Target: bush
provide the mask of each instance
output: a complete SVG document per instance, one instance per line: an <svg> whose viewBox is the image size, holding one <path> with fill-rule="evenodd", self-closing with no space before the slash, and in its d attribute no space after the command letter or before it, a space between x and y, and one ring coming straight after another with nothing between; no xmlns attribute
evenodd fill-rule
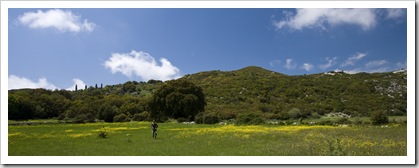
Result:
<svg viewBox="0 0 419 168"><path fill-rule="evenodd" d="M189 120L185 118L178 118L177 121L179 123L187 122Z"/></svg>
<svg viewBox="0 0 419 168"><path fill-rule="evenodd" d="M150 119L150 113L146 111L144 111L144 112L136 114L133 116L133 120L136 121L149 121Z"/></svg>
<svg viewBox="0 0 419 168"><path fill-rule="evenodd" d="M57 120L64 120L65 116L65 113L61 113L58 117Z"/></svg>
<svg viewBox="0 0 419 168"><path fill-rule="evenodd" d="M288 111L288 113L289 117L293 119L297 119L303 116L303 115L300 109L296 108L292 108L292 109Z"/></svg>
<svg viewBox="0 0 419 168"><path fill-rule="evenodd" d="M264 122L264 118L262 118L260 114L254 113L242 113L237 116L237 123L240 124L253 124L255 125L262 124L266 123Z"/></svg>
<svg viewBox="0 0 419 168"><path fill-rule="evenodd" d="M89 113L85 116L87 117L85 121L85 122L90 123L91 123L95 122L95 118L93 114Z"/></svg>
<svg viewBox="0 0 419 168"><path fill-rule="evenodd" d="M125 122L130 121L130 118L128 117L124 114L120 114L115 116L114 115L113 121L116 122Z"/></svg>
<svg viewBox="0 0 419 168"><path fill-rule="evenodd" d="M348 118L340 118L335 122L338 124L350 124L351 123Z"/></svg>
<svg viewBox="0 0 419 168"><path fill-rule="evenodd" d="M220 119L223 120L228 120L236 118L236 113L232 112L222 112L218 113Z"/></svg>
<svg viewBox="0 0 419 168"><path fill-rule="evenodd" d="M202 113L199 113L199 114L195 116L195 122L198 124L214 124L220 122L220 121L219 117L215 114L210 113L206 114Z"/></svg>
<svg viewBox="0 0 419 168"><path fill-rule="evenodd" d="M276 120L281 119L281 115L279 114L274 114L270 113L272 114L266 114L265 117L267 119Z"/></svg>
<svg viewBox="0 0 419 168"><path fill-rule="evenodd" d="M324 120L317 123L320 125L333 125L333 122L329 120Z"/></svg>
<svg viewBox="0 0 419 168"><path fill-rule="evenodd" d="M197 124L203 124L203 113L200 113L196 115L194 119Z"/></svg>
<svg viewBox="0 0 419 168"><path fill-rule="evenodd" d="M85 123L86 120L87 122L87 118L88 119L86 114L79 114L81 115L77 115L74 119L73 122L78 123Z"/></svg>
<svg viewBox="0 0 419 168"><path fill-rule="evenodd" d="M321 115L316 112L315 112L311 114L311 118L316 119L320 119L321 117Z"/></svg>
<svg viewBox="0 0 419 168"><path fill-rule="evenodd" d="M387 114L383 111L376 111L371 113L370 119L372 123L372 124L376 125L385 124L389 123L389 120Z"/></svg>
<svg viewBox="0 0 419 168"><path fill-rule="evenodd" d="M204 124L214 124L220 122L219 118L214 114L207 114L209 115L205 115L204 118Z"/></svg>
<svg viewBox="0 0 419 168"><path fill-rule="evenodd" d="M98 135L98 137L103 138L107 138L108 136L107 132L106 131L105 127L102 128L104 129L100 131Z"/></svg>

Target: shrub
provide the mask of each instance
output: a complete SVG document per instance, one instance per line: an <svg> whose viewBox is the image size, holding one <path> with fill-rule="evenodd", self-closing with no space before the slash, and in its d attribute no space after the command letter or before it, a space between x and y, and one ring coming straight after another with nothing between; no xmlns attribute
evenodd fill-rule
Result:
<svg viewBox="0 0 419 168"><path fill-rule="evenodd" d="M219 122L221 120L214 114L206 114L208 115L204 115L204 119L203 123L206 124L214 124Z"/></svg>
<svg viewBox="0 0 419 168"><path fill-rule="evenodd" d="M150 119L150 113L146 111L144 111L144 112L136 114L133 116L133 120L136 121L149 121Z"/></svg>
<svg viewBox="0 0 419 168"><path fill-rule="evenodd" d="M351 123L348 118L339 118L336 123L339 124L350 124Z"/></svg>
<svg viewBox="0 0 419 168"><path fill-rule="evenodd" d="M177 121L178 123L187 122L189 120L185 118L178 118Z"/></svg>
<svg viewBox="0 0 419 168"><path fill-rule="evenodd" d="M254 125L260 124L264 124L264 118L262 118L260 114L254 113L242 113L237 116L237 123L240 124L256 124Z"/></svg>
<svg viewBox="0 0 419 168"><path fill-rule="evenodd" d="M357 117L353 117L353 119L352 123L355 124L362 124L362 119L361 121L360 117L356 116Z"/></svg>
<svg viewBox="0 0 419 168"><path fill-rule="evenodd" d="M103 130L99 132L98 137L103 138L107 138L108 136L106 132L105 126L104 128L103 126Z"/></svg>
<svg viewBox="0 0 419 168"><path fill-rule="evenodd" d="M130 121L130 118L128 117L124 114L120 114L115 116L114 115L113 121L116 122L125 122Z"/></svg>
<svg viewBox="0 0 419 168"><path fill-rule="evenodd" d="M62 113L58 116L57 120L64 120L65 116L66 118L65 113Z"/></svg>
<svg viewBox="0 0 419 168"><path fill-rule="evenodd" d="M317 123L320 125L333 125L333 122L329 120L323 120Z"/></svg>
<svg viewBox="0 0 419 168"><path fill-rule="evenodd" d="M219 117L215 114L210 113L204 114L205 113L200 113L195 116L195 122L198 124L214 124L220 122L220 121Z"/></svg>
<svg viewBox="0 0 419 168"><path fill-rule="evenodd" d="M389 123L389 120L387 114L383 111L376 111L371 113L370 119L372 123L372 124L376 125L385 124Z"/></svg>
<svg viewBox="0 0 419 168"><path fill-rule="evenodd" d="M203 115L205 114L202 113L200 113L196 115L195 118L195 122L198 124L203 124L204 118L203 120Z"/></svg>
<svg viewBox="0 0 419 168"><path fill-rule="evenodd" d="M281 119L281 115L279 114L274 114L270 113L272 114L267 114L266 113L265 118L269 119L273 119L276 120Z"/></svg>
<svg viewBox="0 0 419 168"><path fill-rule="evenodd" d="M93 114L89 113L85 116L87 117L85 121L85 122L90 123L91 123L95 122L95 118Z"/></svg>
<svg viewBox="0 0 419 168"><path fill-rule="evenodd" d="M107 133L102 131L100 133L99 131L98 137L103 138L107 138Z"/></svg>
<svg viewBox="0 0 419 168"><path fill-rule="evenodd" d="M322 118L321 117L321 115L316 112L315 112L311 114L311 118L316 119Z"/></svg>
<svg viewBox="0 0 419 168"><path fill-rule="evenodd" d="M85 114L81 114L77 115L74 119L73 122L78 123L85 123L86 120L87 122L87 115Z"/></svg>
<svg viewBox="0 0 419 168"><path fill-rule="evenodd" d="M222 113L218 113L220 119L223 120L227 120L236 118L236 113L232 112L220 112Z"/></svg>
<svg viewBox="0 0 419 168"><path fill-rule="evenodd" d="M368 120L363 120L362 123L362 125L370 125L372 122Z"/></svg>
<svg viewBox="0 0 419 168"><path fill-rule="evenodd" d="M303 116L302 115L302 114L300 109L296 108L292 108L292 109L288 111L288 113L289 117L293 119L297 119Z"/></svg>

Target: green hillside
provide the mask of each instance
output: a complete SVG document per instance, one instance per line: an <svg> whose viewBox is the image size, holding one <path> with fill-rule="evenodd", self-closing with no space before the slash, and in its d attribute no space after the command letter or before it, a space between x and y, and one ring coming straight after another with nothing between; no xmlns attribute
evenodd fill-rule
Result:
<svg viewBox="0 0 419 168"><path fill-rule="evenodd" d="M321 116L332 112L336 113L340 112L353 116L368 116L373 112L380 111L392 115L406 115L407 97L407 71L379 73L366 73L348 74L344 72L329 72L317 74L290 76L253 66L233 71L210 71L187 75L177 80L186 80L194 83L202 88L206 99L205 111L195 118L205 115L214 116L221 120L236 118L245 115L252 117L261 117L267 119L281 119L315 117ZM56 117L60 119L73 119L77 117L82 120L89 120L102 119L118 115L125 120L143 120L150 117L148 103L156 89L165 83L155 80L144 82L129 81L123 84L113 85L107 85L103 87L90 87L85 90L72 91L58 90L53 91L41 89L9 90L9 119L51 118Z"/></svg>
<svg viewBox="0 0 419 168"><path fill-rule="evenodd" d="M234 116L240 113L253 112L268 113L273 115L266 115L275 118L288 118L287 113L294 108L300 109L301 117L309 116L315 113L322 115L332 112L343 112L349 115L368 116L370 112L377 111L385 111L390 115L406 115L406 78L406 71L395 73L391 72L383 73L366 73L348 74L344 72L330 72L317 74L294 76L290 76L270 71L257 67L247 67L239 70L226 72L218 71L203 72L191 75L187 75L182 77L193 82L202 87L207 99L206 113L216 113L224 117Z"/></svg>

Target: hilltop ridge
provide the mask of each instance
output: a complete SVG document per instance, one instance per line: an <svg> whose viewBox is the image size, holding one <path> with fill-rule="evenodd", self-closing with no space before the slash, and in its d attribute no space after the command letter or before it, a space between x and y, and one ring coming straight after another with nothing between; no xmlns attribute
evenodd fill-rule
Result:
<svg viewBox="0 0 419 168"><path fill-rule="evenodd" d="M232 119L245 114L250 114L268 119L286 119L298 117L306 117L321 116L330 113L342 113L349 116L367 116L376 111L383 111L390 115L407 115L407 71L403 70L381 73L362 73L350 74L338 71L332 71L314 74L290 76L254 66L250 66L241 69L230 71L213 70L186 75L176 80L187 80L194 83L202 88L206 99L205 115L215 117L221 120ZM157 88L165 83L158 80L151 80L147 82L128 81L122 84L108 85L102 88L96 88L90 87L86 90L80 90L72 92L62 90L50 91L43 89L22 89L9 91L9 109L11 100L19 102L24 100L29 104L33 104L34 111L42 117L73 117L83 114L90 116L97 116L101 109L114 108L117 113L125 113L132 117L137 114L147 116L148 106L147 102ZM52 109L48 104L55 104Z"/></svg>
<svg viewBox="0 0 419 168"><path fill-rule="evenodd" d="M233 116L241 113L256 112L276 114L277 117L294 108L297 108L306 115L310 115L313 113L323 114L333 112L344 112L348 114L367 116L372 111L380 110L389 111L389 113L406 114L406 73L395 73L391 72L381 73L362 73L350 74L343 71L337 71L306 75L290 76L268 70L254 66L250 66L234 71L215 71L203 72L183 77L182 79L190 80L202 87L209 103L206 112L211 113L217 113L217 115Z"/></svg>

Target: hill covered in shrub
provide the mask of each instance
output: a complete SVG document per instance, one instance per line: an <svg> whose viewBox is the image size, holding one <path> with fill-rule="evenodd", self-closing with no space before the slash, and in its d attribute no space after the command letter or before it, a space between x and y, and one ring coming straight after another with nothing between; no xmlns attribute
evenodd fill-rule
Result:
<svg viewBox="0 0 419 168"><path fill-rule="evenodd" d="M251 66L239 70L231 71L210 71L187 75L179 79L189 81L202 88L206 103L205 110L193 117L188 117L189 121L193 119L202 123L214 123L223 120L236 119L243 122L259 122L263 119L277 119L281 120L313 117L317 117L331 113L341 113L351 116L368 116L377 111L384 112L388 115L406 115L407 101L407 74L406 70L383 73L363 73L349 74L342 71L334 71L317 74L290 76L257 67ZM151 80L147 82L128 81L122 84L90 87L83 90L71 91L61 90L29 89L9 90L9 119L15 120L39 118L55 118L75 122L92 122L96 120L114 121L147 120L152 119L149 104L156 90L167 82Z"/></svg>

